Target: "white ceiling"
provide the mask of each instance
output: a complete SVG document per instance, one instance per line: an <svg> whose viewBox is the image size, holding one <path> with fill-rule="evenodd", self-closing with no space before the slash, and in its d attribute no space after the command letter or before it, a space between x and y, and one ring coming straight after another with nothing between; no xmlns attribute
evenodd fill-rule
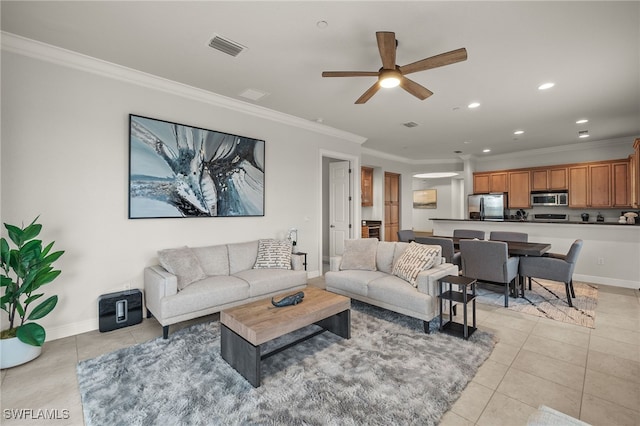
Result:
<svg viewBox="0 0 640 426"><path fill-rule="evenodd" d="M167 2L111 2L1 1L1 30L238 99L247 88L268 93L264 98L251 103L344 130L367 138L364 147L390 154L418 163L457 159L456 149L464 155L496 155L531 149L582 143L577 131L588 130L592 141L640 135L640 1L502 2L466 1L316 2L233 1ZM401 65L465 46L469 60L408 76L435 93L423 102L400 89L383 89L363 106L353 102L376 81L374 77L346 78L321 78L323 70L377 71L381 65L374 32L395 31L398 42L397 63ZM249 47L235 58L207 47L211 38L217 34ZM538 85L551 80L556 86L548 91L538 91ZM466 108L473 100L482 103L476 110ZM420 126L406 129L401 123L417 122ZM588 117L587 125L576 125L575 120ZM327 21L328 27L319 29L317 21ZM519 137L512 133L520 128L526 132ZM483 148L491 148L491 154L482 154Z"/></svg>

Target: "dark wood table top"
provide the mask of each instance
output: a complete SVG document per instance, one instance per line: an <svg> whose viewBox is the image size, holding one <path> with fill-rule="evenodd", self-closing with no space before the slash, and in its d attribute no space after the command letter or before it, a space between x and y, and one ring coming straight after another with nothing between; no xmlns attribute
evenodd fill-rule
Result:
<svg viewBox="0 0 640 426"><path fill-rule="evenodd" d="M510 255L521 256L541 256L547 252L551 249L551 244L543 243L523 242L505 241L508 246L508 251ZM439 237L442 238L448 238L453 240L455 249L459 249L459 242L460 238L448 237Z"/></svg>

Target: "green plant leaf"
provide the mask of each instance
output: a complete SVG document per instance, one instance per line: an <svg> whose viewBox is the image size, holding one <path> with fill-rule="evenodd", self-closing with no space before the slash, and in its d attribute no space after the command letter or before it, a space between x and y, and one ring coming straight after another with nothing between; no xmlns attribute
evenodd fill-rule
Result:
<svg viewBox="0 0 640 426"><path fill-rule="evenodd" d="M1 238L0 241L0 264L2 268L6 270L6 265L8 265L10 256L10 248L5 238Z"/></svg>
<svg viewBox="0 0 640 426"><path fill-rule="evenodd" d="M24 241L27 241L32 239L39 235L41 231L43 225L35 223L35 219L34 222L33 222L23 230L23 237Z"/></svg>
<svg viewBox="0 0 640 426"><path fill-rule="evenodd" d="M36 307L32 310L27 319L30 320L36 320L41 318L45 316L54 309L58 301L58 297L59 296L55 295L50 297Z"/></svg>
<svg viewBox="0 0 640 426"><path fill-rule="evenodd" d="M9 237L14 244L19 247L24 243L24 233L22 229L16 226L5 223L5 228L7 229Z"/></svg>
<svg viewBox="0 0 640 426"><path fill-rule="evenodd" d="M43 327L38 324L34 323L28 323L21 326L17 328L16 336L21 342L34 346L42 346L44 342L46 337L46 333Z"/></svg>
<svg viewBox="0 0 640 426"><path fill-rule="evenodd" d="M39 293L41 294L32 295L29 297L24 301L25 305L27 305L31 303L44 295L43 293Z"/></svg>

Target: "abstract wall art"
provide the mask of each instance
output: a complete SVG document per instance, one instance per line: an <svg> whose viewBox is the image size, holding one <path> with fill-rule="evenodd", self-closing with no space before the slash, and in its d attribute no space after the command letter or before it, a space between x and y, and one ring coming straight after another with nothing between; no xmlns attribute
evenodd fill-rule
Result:
<svg viewBox="0 0 640 426"><path fill-rule="evenodd" d="M237 217L242 216L264 216L264 183L265 141L130 114L129 121L129 218Z"/></svg>

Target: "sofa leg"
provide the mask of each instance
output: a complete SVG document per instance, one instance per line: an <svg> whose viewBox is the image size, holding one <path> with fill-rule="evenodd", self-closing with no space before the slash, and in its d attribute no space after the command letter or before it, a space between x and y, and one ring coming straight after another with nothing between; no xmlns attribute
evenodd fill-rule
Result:
<svg viewBox="0 0 640 426"><path fill-rule="evenodd" d="M430 322L428 321L423 321L423 324L424 330L426 334L430 334Z"/></svg>
<svg viewBox="0 0 640 426"><path fill-rule="evenodd" d="M169 326L163 326L163 339L168 339L169 330Z"/></svg>

